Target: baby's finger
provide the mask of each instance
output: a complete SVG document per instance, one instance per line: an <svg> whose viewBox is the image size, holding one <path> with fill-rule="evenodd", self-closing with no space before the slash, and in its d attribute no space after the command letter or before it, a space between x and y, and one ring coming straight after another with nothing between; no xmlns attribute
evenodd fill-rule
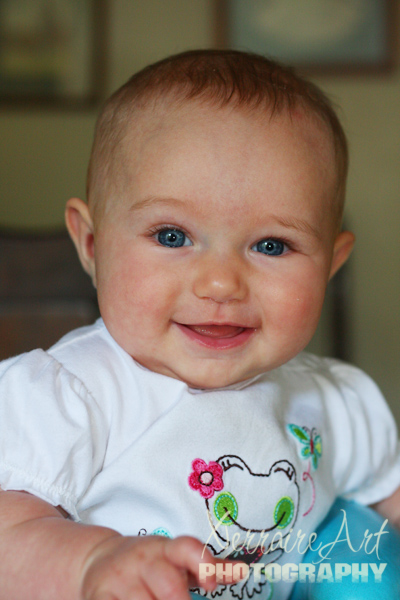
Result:
<svg viewBox="0 0 400 600"><path fill-rule="evenodd" d="M152 565L146 565L141 574L143 583L145 583L146 587L151 592L151 597L160 600L164 600L167 598L174 598L174 600L190 600L189 591L188 579L184 570L179 569L173 564L164 558L160 558L153 561Z"/></svg>
<svg viewBox="0 0 400 600"><path fill-rule="evenodd" d="M179 568L187 570L192 576L190 579L190 586L199 585L208 591L213 591L218 584L230 584L246 577L248 571L248 567L242 563L234 563L230 561L218 559L211 554L204 546L201 542L193 538L185 537L176 538L165 547L165 551L167 559ZM193 578L195 582L193 585Z"/></svg>
<svg viewBox="0 0 400 600"><path fill-rule="evenodd" d="M201 563L199 566L199 571L197 580L199 585L203 588L210 589L209 586L222 585L228 586L245 579L249 576L249 566L242 562L214 558L212 562ZM191 582L190 587L195 587Z"/></svg>
<svg viewBox="0 0 400 600"><path fill-rule="evenodd" d="M199 580L199 574L202 564L210 562L215 564L215 559L199 540L189 537L182 536L174 539L164 546L164 550L165 556L169 562L179 569L186 571L191 576L190 580L198 584ZM209 581L206 590L213 590L215 587L215 581Z"/></svg>
<svg viewBox="0 0 400 600"><path fill-rule="evenodd" d="M154 600L155 598L150 589L148 588L147 583L143 583L139 582L139 587L133 588L129 590L120 591L117 596L113 593L107 592L101 592L94 596L92 596L90 600ZM162 599L165 600L165 597Z"/></svg>

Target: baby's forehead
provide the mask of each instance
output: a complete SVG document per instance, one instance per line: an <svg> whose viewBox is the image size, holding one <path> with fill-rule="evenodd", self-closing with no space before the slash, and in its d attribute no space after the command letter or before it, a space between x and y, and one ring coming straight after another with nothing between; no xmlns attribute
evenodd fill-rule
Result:
<svg viewBox="0 0 400 600"><path fill-rule="evenodd" d="M124 163L126 167L125 186L141 196L142 187L151 184L151 188L165 190L179 186L184 189L184 179L190 182L197 181L199 186L214 175L216 184L228 187L233 184L224 175L229 172L232 180L241 173L255 182L259 180L259 173L271 168L272 163L291 180L297 172L299 157L308 162L307 171L314 173L316 182L320 180L332 181L334 166L333 146L327 128L300 108L292 113L282 111L274 113L258 110L248 111L229 106L219 107L191 101L183 104L159 107L155 110L141 111L140 118L134 120L134 125L127 135L125 141ZM236 165L237 171L231 169L231 165ZM241 170L245 163L247 171Z"/></svg>
<svg viewBox="0 0 400 600"><path fill-rule="evenodd" d="M201 123L206 120L220 126L223 121L234 135L235 126L242 116L244 121L252 122L261 127L266 128L270 125L276 127L291 126L294 133L302 129L305 137L316 140L329 146L333 146L333 136L329 127L317 113L303 103L299 103L291 107L285 107L275 110L267 105L255 107L251 106L231 104L220 106L214 102L196 99L180 101L175 99L155 102L150 106L140 107L133 112L126 127L126 133L123 141L128 150L132 149L132 145L136 145L137 150L144 146L148 140L161 136L173 143L177 129L182 129L182 123L185 123L187 139L192 137L195 144L195 138L201 130ZM195 123L200 124L200 128L195 127Z"/></svg>
<svg viewBox="0 0 400 600"><path fill-rule="evenodd" d="M127 145L125 154L126 166L124 189L132 191L132 196L139 197L149 193L148 188L155 189L157 194L168 194L169 189L178 189L178 185L169 173L175 173L179 180L180 197L185 198L186 189L196 180L198 190L215 175L215 185L224 186L227 191L234 185L235 176L249 178L255 182L259 180L258 173L269 169L269 162L279 168L288 180L297 177L297 164L300 156L308 157L309 171L313 173L316 187L324 181L330 191L335 184L336 176L335 158L332 139L326 126L300 108L291 114L282 111L273 115L261 110L249 112L227 106L222 108L190 102L180 106L164 107L147 115L141 115L141 124L133 129L131 140ZM229 180L223 176L228 172L232 175ZM261 182L254 192L261 192ZM236 165L237 171L231 171L231 165ZM248 166L245 172L241 168L244 163Z"/></svg>
<svg viewBox="0 0 400 600"><path fill-rule="evenodd" d="M190 100L183 103L163 104L137 109L125 128L124 137L119 149L120 159L115 162L112 187L114 193L107 195L105 213L113 212L119 202L122 210L129 204L135 216L162 212L169 213L168 204L162 205L147 201L155 198L180 200L182 205L169 207L185 212L191 210L205 214L207 209L201 210L201 189L209 180L224 190L218 198L229 196L229 189L234 190L236 176L256 182L270 157L275 165L284 163L282 185L300 176L296 164L297 156L308 156L313 167L306 166L307 172L313 173L313 190L326 189L323 194L313 194L333 207L336 173L332 136L326 124L310 112L299 106L290 111L245 110L241 107L229 106L220 107ZM206 162L207 170L194 163L193 156L202 158L210 150L216 149L215 161ZM230 177L215 178L214 163L216 171L226 166ZM253 185L251 192L260 197L266 180L262 180L258 186ZM275 146L267 141L272 138L282 141L285 148L274 150ZM227 201L219 202L211 210L223 211L230 205ZM250 155L249 170L244 173L241 169L242 163ZM231 156L236 161L237 171L231 170ZM147 210L135 212L137 203ZM243 147L237 136L245 134ZM254 156L267 159L263 162L254 160ZM226 140L224 134L224 126L227 130ZM184 202L188 197L192 202Z"/></svg>

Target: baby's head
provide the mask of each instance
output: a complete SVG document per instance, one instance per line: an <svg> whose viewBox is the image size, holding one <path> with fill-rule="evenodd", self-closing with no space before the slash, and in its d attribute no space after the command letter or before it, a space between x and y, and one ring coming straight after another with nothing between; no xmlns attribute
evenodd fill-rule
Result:
<svg viewBox="0 0 400 600"><path fill-rule="evenodd" d="M256 115L266 121L274 115L295 113L301 110L311 119L325 122L327 136L331 136L334 149L337 172L337 190L332 206L339 223L344 203L348 161L347 144L345 134L329 100L314 84L298 76L292 69L260 56L237 51L199 50L176 55L149 66L137 73L108 100L98 120L88 173L87 195L92 214L105 209L110 199L109 189L114 190L123 172L121 163L126 159L126 144L146 129L168 112L188 103L187 109L194 111L198 103L216 109L226 107L235 108L245 113Z"/></svg>
<svg viewBox="0 0 400 600"><path fill-rule="evenodd" d="M224 387L282 365L303 349L312 337L320 315L327 281L347 259L353 243L353 235L340 231L347 167L347 148L344 133L330 103L316 87L295 75L291 70L261 57L233 51L192 51L162 61L141 71L111 97L98 121L88 176L88 205L76 198L67 204L67 224L83 264L97 287L101 314L110 333L129 354L146 368L202 388Z"/></svg>

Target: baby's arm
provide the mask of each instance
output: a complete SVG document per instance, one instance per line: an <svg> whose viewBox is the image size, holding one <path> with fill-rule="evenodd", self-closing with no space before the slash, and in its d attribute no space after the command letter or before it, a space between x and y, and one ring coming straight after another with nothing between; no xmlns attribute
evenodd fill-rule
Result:
<svg viewBox="0 0 400 600"><path fill-rule="evenodd" d="M400 486L391 496L373 505L372 508L385 517L395 526L400 530Z"/></svg>
<svg viewBox="0 0 400 600"><path fill-rule="evenodd" d="M187 537L172 539L155 536L143 537L125 537L108 528L78 524L64 518L60 511L37 497L24 492L4 491L0 491L0 600L77 600L136 600L165 599L189 600L188 585L199 585L199 562L215 563L221 562L206 551L203 558L203 546L200 541ZM213 590L216 584L211 577L201 584L206 590Z"/></svg>

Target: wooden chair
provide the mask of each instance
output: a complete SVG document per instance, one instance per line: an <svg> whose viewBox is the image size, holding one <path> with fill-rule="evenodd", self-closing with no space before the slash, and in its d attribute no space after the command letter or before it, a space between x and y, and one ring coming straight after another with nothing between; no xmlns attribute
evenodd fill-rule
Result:
<svg viewBox="0 0 400 600"><path fill-rule="evenodd" d="M37 347L48 348L63 335L74 328L91 323L98 317L96 292L89 278L83 271L72 243L66 231L35 233L23 233L0 229L0 360Z"/></svg>

